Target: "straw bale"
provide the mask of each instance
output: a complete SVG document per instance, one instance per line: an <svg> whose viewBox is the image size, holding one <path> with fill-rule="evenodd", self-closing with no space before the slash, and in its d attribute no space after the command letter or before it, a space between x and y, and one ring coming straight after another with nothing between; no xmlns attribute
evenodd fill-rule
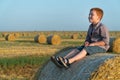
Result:
<svg viewBox="0 0 120 80"><path fill-rule="evenodd" d="M17 38L21 35L19 33L14 33L15 37Z"/></svg>
<svg viewBox="0 0 120 80"><path fill-rule="evenodd" d="M120 38L111 37L110 39L109 46L110 44L110 49L109 47L108 52L120 53Z"/></svg>
<svg viewBox="0 0 120 80"><path fill-rule="evenodd" d="M45 35L43 34L39 35L37 35L34 37L34 41L40 43L46 43L47 40Z"/></svg>
<svg viewBox="0 0 120 80"><path fill-rule="evenodd" d="M113 52L118 53L120 53L120 38L116 38L114 42L113 43Z"/></svg>
<svg viewBox="0 0 120 80"><path fill-rule="evenodd" d="M109 50L107 51L109 52L113 52L113 42L114 42L116 38L115 37L111 37L110 40L109 44L110 46Z"/></svg>
<svg viewBox="0 0 120 80"><path fill-rule="evenodd" d="M39 35L37 35L34 37L34 41L37 42L38 42L38 39Z"/></svg>
<svg viewBox="0 0 120 80"><path fill-rule="evenodd" d="M51 35L47 37L47 43L50 44L55 45L59 45L61 42L61 37L57 35Z"/></svg>
<svg viewBox="0 0 120 80"><path fill-rule="evenodd" d="M3 32L2 35L2 37L7 37L5 36L9 33Z"/></svg>
<svg viewBox="0 0 120 80"><path fill-rule="evenodd" d="M16 39L14 34L10 34L6 35L5 39L8 41L15 41L15 39Z"/></svg>
<svg viewBox="0 0 120 80"><path fill-rule="evenodd" d="M73 39L78 39L79 34L75 33L70 37Z"/></svg>
<svg viewBox="0 0 120 80"><path fill-rule="evenodd" d="M91 76L90 80L120 80L120 56L117 56L111 59L106 60L103 64L101 64L97 70L97 71L94 72Z"/></svg>

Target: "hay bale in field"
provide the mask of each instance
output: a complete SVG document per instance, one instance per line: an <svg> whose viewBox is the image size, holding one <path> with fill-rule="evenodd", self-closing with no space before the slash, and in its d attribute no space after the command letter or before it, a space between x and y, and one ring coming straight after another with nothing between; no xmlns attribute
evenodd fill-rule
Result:
<svg viewBox="0 0 120 80"><path fill-rule="evenodd" d="M38 36L40 35L37 35L34 37L34 41L37 42L38 42Z"/></svg>
<svg viewBox="0 0 120 80"><path fill-rule="evenodd" d="M15 41L15 39L16 39L14 34L9 34L5 36L5 40L10 41Z"/></svg>
<svg viewBox="0 0 120 80"><path fill-rule="evenodd" d="M97 71L94 72L91 76L90 80L120 80L120 56L117 56L117 57L110 59L106 60L103 64L101 64L97 70Z"/></svg>
<svg viewBox="0 0 120 80"><path fill-rule="evenodd" d="M38 72L35 77L35 80L89 80L90 77L93 72L97 70L100 65L104 63L105 60L112 58L116 55L114 54L106 54L100 53L102 54L96 54L89 56L88 56L80 61L74 62L76 63L71 64L70 68L66 69L64 68L60 68L55 65L52 61L47 62L47 64L43 66L44 67L40 70ZM64 56L69 52L75 48L72 48L67 50L61 51L57 54L55 55L58 56Z"/></svg>
<svg viewBox="0 0 120 80"><path fill-rule="evenodd" d="M78 39L79 34L75 33L70 37L73 39Z"/></svg>
<svg viewBox="0 0 120 80"><path fill-rule="evenodd" d="M23 38L25 35L25 33L20 34L22 35Z"/></svg>
<svg viewBox="0 0 120 80"><path fill-rule="evenodd" d="M14 35L17 39L20 35L19 33L14 33Z"/></svg>
<svg viewBox="0 0 120 80"><path fill-rule="evenodd" d="M50 44L55 45L59 45L61 42L61 37L57 35L51 35L47 37L47 43Z"/></svg>
<svg viewBox="0 0 120 80"><path fill-rule="evenodd" d="M110 49L109 47L108 52L111 52L120 53L120 38L111 37L110 40L109 45L110 43Z"/></svg>
<svg viewBox="0 0 120 80"><path fill-rule="evenodd" d="M9 34L5 32L4 32L2 33L2 37L7 37L5 36Z"/></svg>
<svg viewBox="0 0 120 80"><path fill-rule="evenodd" d="M113 43L113 52L118 53L120 53L120 37L118 38L116 38Z"/></svg>
<svg viewBox="0 0 120 80"><path fill-rule="evenodd" d="M45 35L41 34L43 35L38 35L34 37L34 41L40 43L46 43L47 40Z"/></svg>
<svg viewBox="0 0 120 80"><path fill-rule="evenodd" d="M109 45L110 43L110 47L108 51L108 52L112 52L113 50L113 42L115 41L115 37L111 37L110 40Z"/></svg>

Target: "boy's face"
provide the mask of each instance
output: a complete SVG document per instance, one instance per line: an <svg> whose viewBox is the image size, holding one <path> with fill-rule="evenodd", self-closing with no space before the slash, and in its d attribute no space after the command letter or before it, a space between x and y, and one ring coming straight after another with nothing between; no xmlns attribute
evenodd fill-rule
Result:
<svg viewBox="0 0 120 80"><path fill-rule="evenodd" d="M100 19L95 10L91 10L93 11L90 11L89 16L88 18L90 23L95 24L99 22L100 20Z"/></svg>

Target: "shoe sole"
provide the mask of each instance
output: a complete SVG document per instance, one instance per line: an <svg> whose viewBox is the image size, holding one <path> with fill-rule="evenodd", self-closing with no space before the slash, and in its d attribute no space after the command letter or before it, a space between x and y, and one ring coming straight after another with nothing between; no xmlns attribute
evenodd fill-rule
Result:
<svg viewBox="0 0 120 80"><path fill-rule="evenodd" d="M51 61L56 65L61 68L64 67L60 64L59 64L54 55L53 57L52 55L51 60Z"/></svg>
<svg viewBox="0 0 120 80"><path fill-rule="evenodd" d="M67 69L70 67L66 65L61 57L59 57L60 60L64 67Z"/></svg>

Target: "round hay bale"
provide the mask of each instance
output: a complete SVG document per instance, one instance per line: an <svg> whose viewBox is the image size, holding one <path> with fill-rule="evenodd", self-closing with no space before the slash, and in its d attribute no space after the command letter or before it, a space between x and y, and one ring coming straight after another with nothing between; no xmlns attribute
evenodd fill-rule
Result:
<svg viewBox="0 0 120 80"><path fill-rule="evenodd" d="M15 39L16 39L14 34L8 34L7 36L6 34L5 40L10 41L15 41Z"/></svg>
<svg viewBox="0 0 120 80"><path fill-rule="evenodd" d="M43 35L38 35L34 37L34 41L40 43L46 43L47 40L45 35L41 34Z"/></svg>
<svg viewBox="0 0 120 80"><path fill-rule="evenodd" d="M21 37L25 37L26 36L24 32L21 32Z"/></svg>
<svg viewBox="0 0 120 80"><path fill-rule="evenodd" d="M75 33L70 37L73 39L78 39L79 34Z"/></svg>
<svg viewBox="0 0 120 80"><path fill-rule="evenodd" d="M110 49L109 47L108 52L112 52L113 50L113 42L115 41L115 37L111 37L110 39L109 46L110 44Z"/></svg>
<svg viewBox="0 0 120 80"><path fill-rule="evenodd" d="M35 80L89 80L90 76L91 76L92 72L96 71L100 65L100 64L104 63L104 61L110 58L112 58L116 55L114 54L108 54L102 53L100 54L96 54L89 56L88 56L80 61L74 62L76 63L71 64L70 68L66 69L65 68L61 68L57 67L54 63L50 61L45 65L43 67L41 70L39 70L35 77ZM62 51L58 54L55 56L64 56L73 49L67 49L69 50Z"/></svg>
<svg viewBox="0 0 120 80"><path fill-rule="evenodd" d="M59 45L61 42L61 37L57 35L51 35L47 37L47 43L50 44L55 45Z"/></svg>
<svg viewBox="0 0 120 80"><path fill-rule="evenodd" d="M120 56L117 56L114 58L106 60L103 64L99 66L98 70L94 72L91 76L91 79L89 80L102 80L100 79L105 80L120 80Z"/></svg>
<svg viewBox="0 0 120 80"><path fill-rule="evenodd" d="M2 37L6 37L7 34L8 36L8 33L3 32L2 35Z"/></svg>
<svg viewBox="0 0 120 80"><path fill-rule="evenodd" d="M38 42L38 39L39 35L37 35L34 37L34 41L37 42Z"/></svg>
<svg viewBox="0 0 120 80"><path fill-rule="evenodd" d="M120 38L116 38L113 43L113 52L118 53L120 53Z"/></svg>
<svg viewBox="0 0 120 80"><path fill-rule="evenodd" d="M19 33L14 33L14 36L17 38L20 36Z"/></svg>

